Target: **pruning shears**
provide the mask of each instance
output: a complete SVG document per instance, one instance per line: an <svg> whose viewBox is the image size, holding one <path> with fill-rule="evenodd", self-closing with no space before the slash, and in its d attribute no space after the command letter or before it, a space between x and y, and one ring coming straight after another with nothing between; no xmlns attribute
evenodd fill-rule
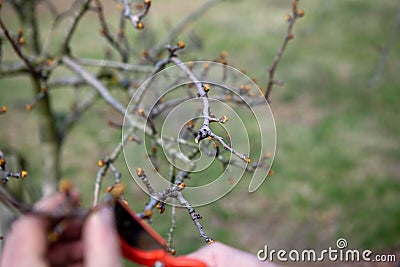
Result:
<svg viewBox="0 0 400 267"><path fill-rule="evenodd" d="M116 201L114 209L117 229L120 241L121 250L124 257L131 261L145 266L156 267L208 267L205 263L199 260L184 256L175 257L168 252L168 247L166 241L152 228L145 222L126 204L120 201Z"/></svg>

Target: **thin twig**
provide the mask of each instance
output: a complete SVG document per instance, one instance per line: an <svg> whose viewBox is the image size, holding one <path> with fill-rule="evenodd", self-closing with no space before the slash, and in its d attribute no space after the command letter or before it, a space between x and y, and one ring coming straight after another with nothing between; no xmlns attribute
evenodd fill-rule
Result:
<svg viewBox="0 0 400 267"><path fill-rule="evenodd" d="M11 36L6 26L0 16L0 27L3 31L5 36L12 46L14 51L23 61L29 70L30 73L34 76L38 76L41 74L40 73L28 58L22 51L20 47L14 40Z"/></svg>
<svg viewBox="0 0 400 267"><path fill-rule="evenodd" d="M288 26L287 30L286 35L281 46L277 52L269 69L269 74L267 87L264 96L266 100L270 103L270 95L274 84L280 84L281 82L282 81L278 81L274 78L277 67L280 61L282 56L285 51L290 40L294 39L293 29L296 22L298 18L302 17L304 15L304 11L300 10L299 12L298 8L298 4L299 0L294 0L293 3L292 15L287 15Z"/></svg>
<svg viewBox="0 0 400 267"><path fill-rule="evenodd" d="M191 217L193 222L197 228L201 238L203 238L204 241L208 243L211 243L215 241L204 233L203 227L199 221L201 218L202 220L202 216L198 213L196 211L187 200L186 200L181 192L178 192L177 197L178 201L188 210L189 214Z"/></svg>
<svg viewBox="0 0 400 267"><path fill-rule="evenodd" d="M173 205L171 207L171 224L169 230L167 234L167 245L169 249L172 249L173 237L174 231L175 233L176 223L176 207L177 206Z"/></svg>
<svg viewBox="0 0 400 267"><path fill-rule="evenodd" d="M198 94L201 99L203 103L203 108L202 112L203 118L203 126L209 126L210 123L209 120L210 115L209 110L209 105L208 96L206 92L205 92L203 88L202 83L194 74L180 59L175 56L171 57L170 61L173 63L183 71L194 84L197 88Z"/></svg>
<svg viewBox="0 0 400 267"><path fill-rule="evenodd" d="M105 160L99 161L100 165L101 165L96 175L94 192L92 205L93 207L97 205L98 203L100 190L102 181L110 166L118 157L120 154L125 144L129 139L129 135L125 135L123 139L116 147L110 155L106 157L106 162Z"/></svg>
<svg viewBox="0 0 400 267"><path fill-rule="evenodd" d="M81 58L77 61L82 65L84 65L98 67L102 67L113 68L118 70L125 71L141 73L148 73L152 72L153 67L142 65L134 64L119 62L117 61L107 60L87 59Z"/></svg>
<svg viewBox="0 0 400 267"><path fill-rule="evenodd" d="M246 163L250 163L250 160L248 156L242 153L239 153L232 148L223 141L223 138L217 135L212 132L211 131L210 136L219 142L223 147L223 149L230 151L233 154L238 157L242 160L246 162Z"/></svg>
<svg viewBox="0 0 400 267"><path fill-rule="evenodd" d="M136 171L138 176L142 181L143 183L146 187L150 195L155 196L156 194L156 193L148 178L145 172L142 168L137 168Z"/></svg>
<svg viewBox="0 0 400 267"><path fill-rule="evenodd" d="M98 96L98 91L94 90L88 94L80 103L78 103L74 109L64 121L61 127L60 126L59 135L60 139L63 140L67 133L72 127L79 119L85 111L87 111L94 103Z"/></svg>
<svg viewBox="0 0 400 267"><path fill-rule="evenodd" d="M39 1L44 3L44 4L48 9L48 10L52 16L54 16L55 21L59 15L56 7L51 1L47 0L41 0Z"/></svg>
<svg viewBox="0 0 400 267"><path fill-rule="evenodd" d="M144 26L142 22L141 22L143 18L147 15L151 5L151 0L144 0L143 7L143 9L137 14L132 14L131 11L129 4L130 3L126 0L123 0L124 6L124 15L132 24L135 28L139 29L143 29Z"/></svg>
<svg viewBox="0 0 400 267"><path fill-rule="evenodd" d="M18 61L19 62L15 62L6 64L1 64L0 67L0 77L4 76L8 76L8 77L16 75L21 75L29 73L29 70L27 66L24 62Z"/></svg>
<svg viewBox="0 0 400 267"><path fill-rule="evenodd" d="M95 0L97 7L97 11L99 19L101 26L102 27L101 32L110 44L113 47L117 50L121 57L122 62L126 63L129 59L129 55L127 51L121 46L120 42L115 39L111 34L104 15L103 8L102 4L101 4L100 0Z"/></svg>
<svg viewBox="0 0 400 267"><path fill-rule="evenodd" d="M70 41L80 21L89 8L91 0L84 0L79 9L72 15L70 19L70 23L64 35L62 42L62 53L69 54L70 52L70 46L69 48Z"/></svg>
<svg viewBox="0 0 400 267"><path fill-rule="evenodd" d="M41 54L43 55L47 54L47 52L49 48L49 44L52 39L53 41L54 36L53 35L55 31L56 28L63 19L67 18L69 14L73 12L74 8L74 5L79 3L79 1L77 0L75 0L71 8L61 13L55 12L51 12L55 17L49 29L47 34L43 45ZM50 1L46 1L44 2L50 3Z"/></svg>

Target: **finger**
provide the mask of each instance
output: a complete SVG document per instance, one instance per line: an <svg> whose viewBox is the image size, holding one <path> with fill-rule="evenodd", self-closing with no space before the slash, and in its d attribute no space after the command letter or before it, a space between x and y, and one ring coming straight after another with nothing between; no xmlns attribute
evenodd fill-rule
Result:
<svg viewBox="0 0 400 267"><path fill-rule="evenodd" d="M1 266L46 266L46 262L44 256L47 249L46 228L42 218L31 216L24 216L13 224L11 230L7 236L3 253Z"/></svg>
<svg viewBox="0 0 400 267"><path fill-rule="evenodd" d="M77 262L83 262L83 258L84 254L83 249L83 243L80 239L75 241L66 243L60 243L53 246L49 249L47 255L49 262L51 266L64 266L69 263Z"/></svg>
<svg viewBox="0 0 400 267"><path fill-rule="evenodd" d="M256 256L252 254L242 251L219 242L214 243L206 246L187 256L197 258L206 262L208 267L214 267L229 266L233 267L240 266L265 267L279 267L271 262L262 261L258 260Z"/></svg>
<svg viewBox="0 0 400 267"><path fill-rule="evenodd" d="M66 220L59 222L59 226L63 228L61 235L57 239L56 243L68 242L73 241L80 239L81 239L82 234L83 220L80 218L73 218L75 219Z"/></svg>
<svg viewBox="0 0 400 267"><path fill-rule="evenodd" d="M47 249L47 228L49 224L48 220L42 217L31 214L29 215L24 215L12 225L11 230L7 236L2 258L1 266L46 266L45 256ZM61 194L56 194L41 201L35 206L35 210L46 212L54 211L65 200L65 196ZM21 255L25 255L22 258Z"/></svg>
<svg viewBox="0 0 400 267"><path fill-rule="evenodd" d="M109 208L104 206L97 211L90 215L85 224L83 230L83 242L85 253L84 265L87 267L98 267L121 266L121 255L119 247L119 243L115 227L114 217L112 212Z"/></svg>
<svg viewBox="0 0 400 267"><path fill-rule="evenodd" d="M55 210L67 200L66 195L58 192L48 197L41 200L34 205L34 209L40 211L46 212L50 212ZM69 199L72 201L73 205L77 206L79 204L80 196L79 192L75 190L70 191Z"/></svg>
<svg viewBox="0 0 400 267"><path fill-rule="evenodd" d="M218 254L218 251L222 252L223 248L221 246L222 244L218 242L215 242L199 249L187 255L187 256L192 258L196 258L205 262L206 262L207 266L210 267L218 267L216 251Z"/></svg>

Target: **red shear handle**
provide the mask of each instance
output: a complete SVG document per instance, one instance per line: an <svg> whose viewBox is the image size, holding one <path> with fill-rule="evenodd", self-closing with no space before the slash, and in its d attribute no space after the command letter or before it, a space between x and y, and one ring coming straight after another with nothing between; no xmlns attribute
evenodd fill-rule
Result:
<svg viewBox="0 0 400 267"><path fill-rule="evenodd" d="M148 251L132 247L122 239L120 239L120 242L123 256L133 262L146 266L157 266L156 263L159 262L159 266L168 267L207 267L207 265L201 261L196 259L184 256L176 257L171 255L163 249L150 250Z"/></svg>

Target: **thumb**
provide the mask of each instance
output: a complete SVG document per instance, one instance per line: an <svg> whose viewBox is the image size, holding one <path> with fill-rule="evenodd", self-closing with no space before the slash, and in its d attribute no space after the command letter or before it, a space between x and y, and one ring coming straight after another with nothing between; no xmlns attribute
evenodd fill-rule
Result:
<svg viewBox="0 0 400 267"><path fill-rule="evenodd" d="M121 256L117 234L115 228L115 223L113 213L109 207L103 206L97 211L91 214L84 225L83 232L83 244L85 253L84 262L84 266L89 267L105 267L114 266L118 267L121 266Z"/></svg>

